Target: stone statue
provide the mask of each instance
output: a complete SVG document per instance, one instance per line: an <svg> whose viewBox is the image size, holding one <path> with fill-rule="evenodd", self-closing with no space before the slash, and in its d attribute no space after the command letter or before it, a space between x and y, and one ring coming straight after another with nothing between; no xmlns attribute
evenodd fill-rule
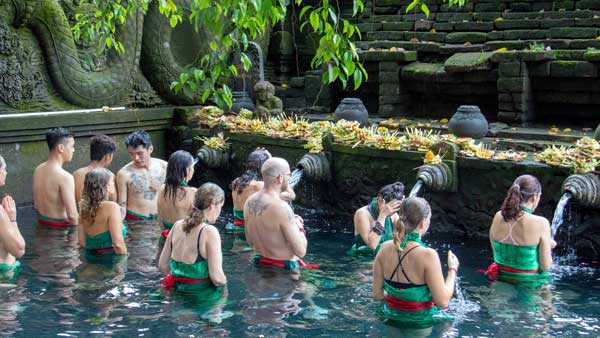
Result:
<svg viewBox="0 0 600 338"><path fill-rule="evenodd" d="M257 116L261 119L265 119L272 115L276 115L282 113L283 109L283 105L282 100L274 95L275 91L275 87L271 83L267 81L260 81L255 84L254 88L255 100L255 116Z"/></svg>

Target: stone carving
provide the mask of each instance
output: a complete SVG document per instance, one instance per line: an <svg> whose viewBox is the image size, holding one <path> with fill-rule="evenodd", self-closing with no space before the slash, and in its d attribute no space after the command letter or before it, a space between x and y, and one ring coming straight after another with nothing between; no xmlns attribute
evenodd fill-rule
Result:
<svg viewBox="0 0 600 338"><path fill-rule="evenodd" d="M255 115L262 119L265 119L272 115L276 115L282 113L283 109L283 105L282 100L275 96L275 88L270 82L266 81L260 81L254 86L255 100Z"/></svg>

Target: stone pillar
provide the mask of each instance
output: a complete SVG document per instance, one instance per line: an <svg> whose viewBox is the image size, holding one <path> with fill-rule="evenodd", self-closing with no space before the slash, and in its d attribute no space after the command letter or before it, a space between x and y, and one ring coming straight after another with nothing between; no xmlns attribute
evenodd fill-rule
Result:
<svg viewBox="0 0 600 338"><path fill-rule="evenodd" d="M402 115L408 112L410 96L406 90L404 89L400 79L401 63L394 61L383 61L379 63L379 106L378 113L379 117L390 117Z"/></svg>
<svg viewBox="0 0 600 338"><path fill-rule="evenodd" d="M499 63L499 74L497 82L498 100L498 120L504 122L518 122L520 123L532 121L535 116L531 85L530 80L527 63L517 60L512 60Z"/></svg>

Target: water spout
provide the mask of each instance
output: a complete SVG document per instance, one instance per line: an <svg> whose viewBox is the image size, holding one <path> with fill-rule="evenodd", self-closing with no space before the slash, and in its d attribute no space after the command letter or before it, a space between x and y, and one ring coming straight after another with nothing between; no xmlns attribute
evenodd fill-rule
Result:
<svg viewBox="0 0 600 338"><path fill-rule="evenodd" d="M264 67L263 52L261 46L257 43L253 41L249 41L248 43L256 48L258 52L259 63L259 67L260 81L264 81Z"/></svg>
<svg viewBox="0 0 600 338"><path fill-rule="evenodd" d="M305 176L313 180L323 182L329 182L331 179L330 165L326 155L322 153L318 154L308 153L303 156L297 164L297 168L302 170L302 173L297 173L297 175ZM297 178L300 179L301 177Z"/></svg>
<svg viewBox="0 0 600 338"><path fill-rule="evenodd" d="M453 183L454 179L451 168L445 163L440 163L438 164L429 164L421 166L418 171L417 175L417 179L422 181L427 187L434 191L452 191Z"/></svg>
<svg viewBox="0 0 600 338"><path fill-rule="evenodd" d="M552 220L551 229L551 235L554 240L560 226L563 222L564 213L564 209L568 202L572 198L572 194L569 192L565 192L562 196L558 203Z"/></svg>
<svg viewBox="0 0 600 338"><path fill-rule="evenodd" d="M572 194L573 199L583 206L595 208L600 208L600 178L594 174L575 174L568 177L564 182L562 186L562 193L568 192Z"/></svg>
<svg viewBox="0 0 600 338"><path fill-rule="evenodd" d="M423 183L423 180L419 178L411 190L409 197L413 197L417 196L422 187Z"/></svg>
<svg viewBox="0 0 600 338"><path fill-rule="evenodd" d="M291 174L290 176L289 185L292 189L294 189L296 185L300 182L304 173L304 170L301 168L296 168Z"/></svg>
<svg viewBox="0 0 600 338"><path fill-rule="evenodd" d="M220 168L226 167L229 161L229 153L225 151L222 151L207 147L208 146L204 145L199 150L196 157L195 164L198 162L203 163L206 167L215 169Z"/></svg>

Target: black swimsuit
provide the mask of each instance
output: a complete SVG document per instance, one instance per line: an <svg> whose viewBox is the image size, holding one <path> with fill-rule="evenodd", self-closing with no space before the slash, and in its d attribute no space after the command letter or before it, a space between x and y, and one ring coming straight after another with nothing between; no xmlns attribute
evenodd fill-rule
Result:
<svg viewBox="0 0 600 338"><path fill-rule="evenodd" d="M390 278L385 280L389 285L398 289L404 289L426 285L427 284L415 284L411 282L404 270L402 266L402 261L411 251L419 246L417 245L410 249L401 257L398 250L398 259L399 261L396 267L390 276ZM392 280L395 274L398 278L399 281L398 271L398 267L404 276L408 283L401 282Z"/></svg>
<svg viewBox="0 0 600 338"><path fill-rule="evenodd" d="M197 242L197 258L195 262L196 263L203 261L206 258L203 258L200 252L200 247L199 247L201 235L205 227L201 229L198 235ZM172 251L173 246L172 243L172 236L171 238L171 253Z"/></svg>

